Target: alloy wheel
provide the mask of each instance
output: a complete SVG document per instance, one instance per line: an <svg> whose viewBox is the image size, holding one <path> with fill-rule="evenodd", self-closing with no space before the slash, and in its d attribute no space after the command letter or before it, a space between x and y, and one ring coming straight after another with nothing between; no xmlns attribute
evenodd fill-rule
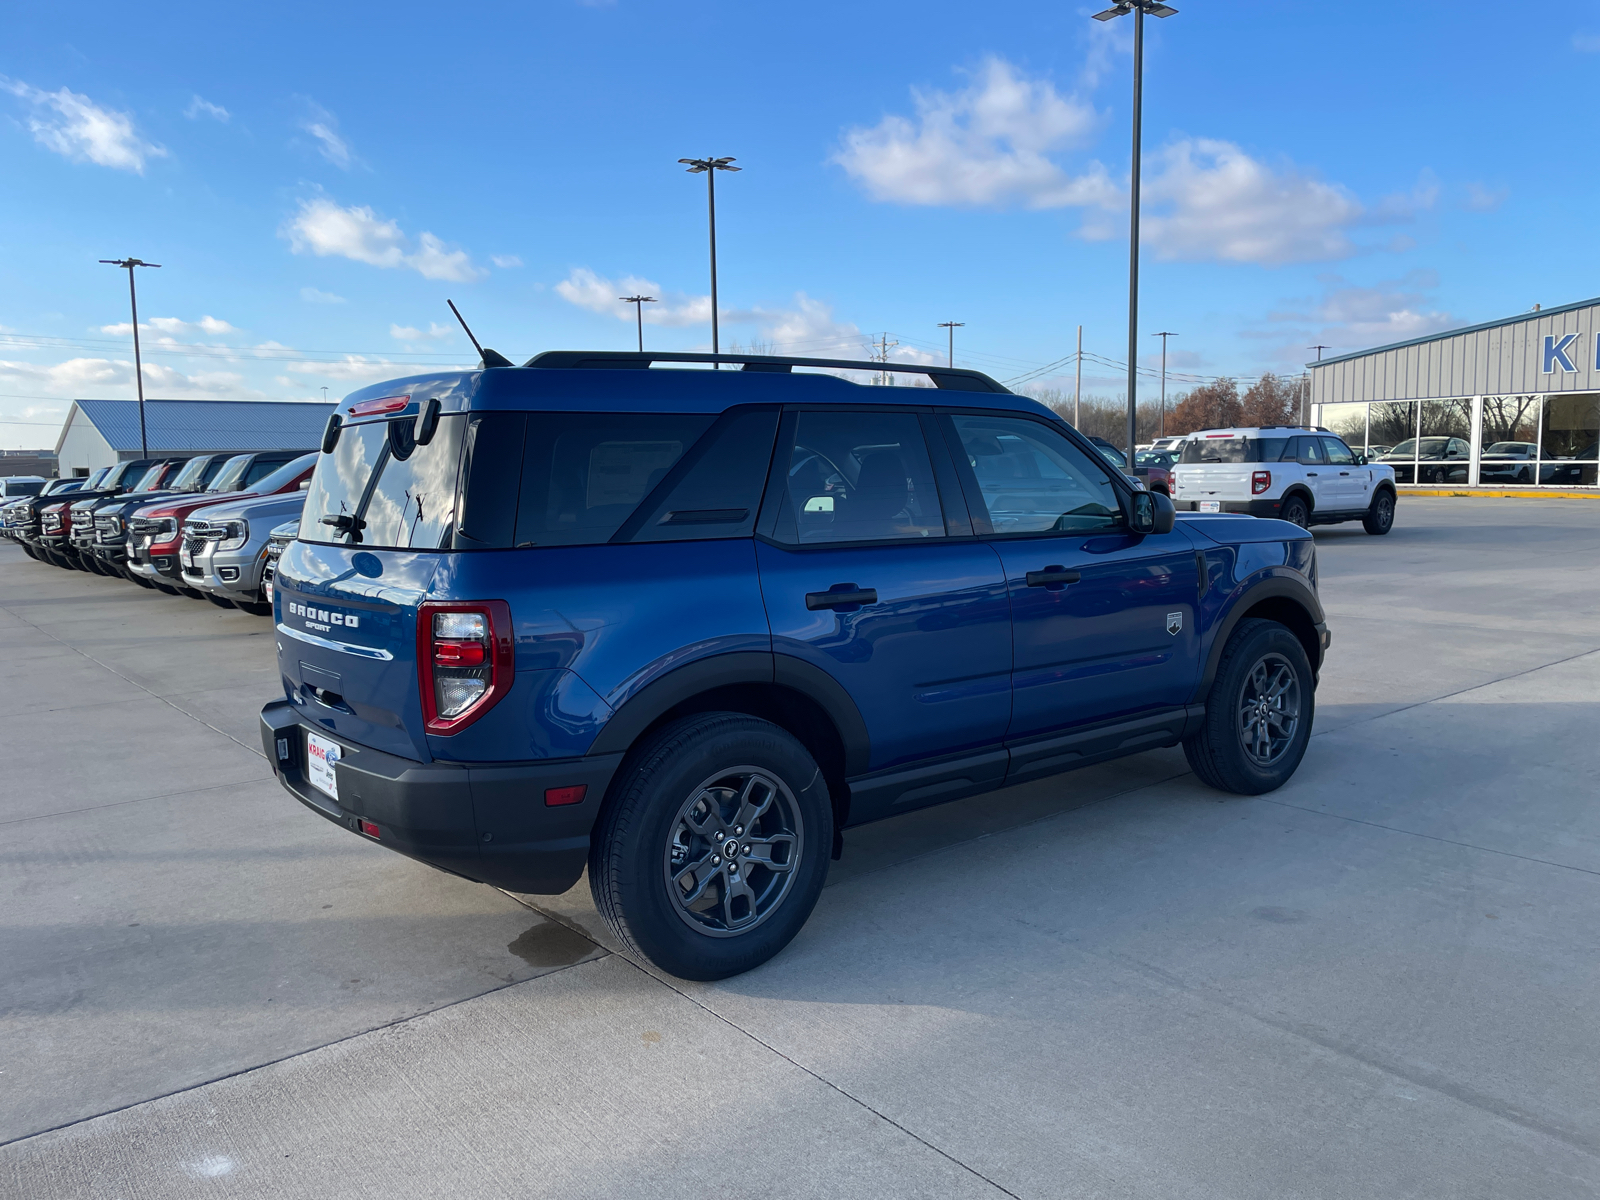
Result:
<svg viewBox="0 0 1600 1200"><path fill-rule="evenodd" d="M1247 675L1238 706L1238 733L1246 754L1256 766L1267 767L1274 765L1293 744L1300 720L1300 684L1292 665L1283 655L1273 652L1264 656L1254 664Z"/></svg>
<svg viewBox="0 0 1600 1200"><path fill-rule="evenodd" d="M678 916L698 932L715 937L737 936L757 927L776 911L790 891L803 850L804 828L795 798L782 780L760 768L742 765L719 772L694 789L672 822L663 863L666 887Z"/></svg>

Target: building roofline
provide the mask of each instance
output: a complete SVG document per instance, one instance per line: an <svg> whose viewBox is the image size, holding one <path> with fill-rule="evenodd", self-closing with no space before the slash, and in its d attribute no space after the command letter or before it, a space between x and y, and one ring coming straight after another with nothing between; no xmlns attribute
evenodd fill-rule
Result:
<svg viewBox="0 0 1600 1200"><path fill-rule="evenodd" d="M1314 369L1390 351L1524 322L1600 305L1600 297L1554 307L1521 313L1513 316L1458 328L1305 363L1307 368Z"/></svg>

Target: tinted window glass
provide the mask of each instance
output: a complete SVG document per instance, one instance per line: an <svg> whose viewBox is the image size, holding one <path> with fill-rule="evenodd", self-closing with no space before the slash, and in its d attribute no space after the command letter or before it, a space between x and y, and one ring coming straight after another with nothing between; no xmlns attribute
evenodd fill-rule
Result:
<svg viewBox="0 0 1600 1200"><path fill-rule="evenodd" d="M188 460L166 486L176 490L190 490L198 487L208 467L213 466L217 461L213 456L204 456Z"/></svg>
<svg viewBox="0 0 1600 1200"><path fill-rule="evenodd" d="M287 487L314 466L317 456L314 452L302 456L280 466L276 470L256 482L256 490L263 495L273 494Z"/></svg>
<svg viewBox="0 0 1600 1200"><path fill-rule="evenodd" d="M457 548L513 546L518 506L527 415L523 413L486 413L469 415L462 460L463 481L459 520L454 541Z"/></svg>
<svg viewBox="0 0 1600 1200"><path fill-rule="evenodd" d="M1257 457L1257 440L1241 436L1218 436L1198 435L1185 444L1180 461L1184 464L1230 464L1260 461ZM1281 452L1283 442L1279 440L1275 443Z"/></svg>
<svg viewBox="0 0 1600 1200"><path fill-rule="evenodd" d="M659 501L631 517L619 534L633 541L676 541L749 536L752 532L771 462L779 415L777 409L726 413L684 458L665 482L669 490Z"/></svg>
<svg viewBox="0 0 1600 1200"><path fill-rule="evenodd" d="M528 415L515 539L518 546L579 545L607 542L711 423L711 416L680 414L569 414L547 413Z"/></svg>
<svg viewBox="0 0 1600 1200"><path fill-rule="evenodd" d="M1337 438L1323 438L1322 440L1328 463L1335 465L1354 465L1354 456L1345 444Z"/></svg>
<svg viewBox="0 0 1600 1200"><path fill-rule="evenodd" d="M957 416L952 418L997 535L1048 532L1086 532L1122 526L1124 520L1117 492L1104 468L1058 432L1039 423L1017 418Z"/></svg>
<svg viewBox="0 0 1600 1200"><path fill-rule="evenodd" d="M307 495L303 539L373 547L436 549L449 546L453 528L457 472L464 418L455 415L442 417L432 440L425 446L417 446L413 439L415 417L345 426L332 453L320 456ZM329 524L329 518L342 518L344 522Z"/></svg>
<svg viewBox="0 0 1600 1200"><path fill-rule="evenodd" d="M945 536L944 520L919 418L911 413L808 411L797 414L793 444L786 453L786 502L778 538L806 544L848 541L918 539Z"/></svg>
<svg viewBox="0 0 1600 1200"><path fill-rule="evenodd" d="M253 488L262 480L275 473L289 460L283 455L257 455L245 470L239 487L248 489Z"/></svg>
<svg viewBox="0 0 1600 1200"><path fill-rule="evenodd" d="M1297 439L1298 444L1299 462L1306 464L1320 464L1324 462L1320 439L1315 437L1301 437Z"/></svg>
<svg viewBox="0 0 1600 1200"><path fill-rule="evenodd" d="M212 479L208 490L216 492L225 492L239 490L239 481L252 460L250 455L237 455L226 460L218 474Z"/></svg>

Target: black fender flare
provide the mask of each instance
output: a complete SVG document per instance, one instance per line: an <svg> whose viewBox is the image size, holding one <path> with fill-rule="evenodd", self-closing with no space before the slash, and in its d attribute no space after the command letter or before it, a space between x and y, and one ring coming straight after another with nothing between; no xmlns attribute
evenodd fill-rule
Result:
<svg viewBox="0 0 1600 1200"><path fill-rule="evenodd" d="M1245 613L1262 601L1282 597L1304 609L1312 627L1321 630L1325 625L1325 616L1316 593L1308 583L1287 574L1261 578L1236 598L1216 630L1193 702L1201 702L1206 698L1214 681L1223 651L1230 636ZM1309 655L1314 673L1320 669L1322 652L1319 645L1315 653Z"/></svg>
<svg viewBox="0 0 1600 1200"><path fill-rule="evenodd" d="M841 684L821 668L787 654L756 651L743 651L715 655L685 664L652 681L631 697L608 719L585 756L626 752L641 734L664 714L698 694L718 688L744 684L776 686L796 691L818 705L832 722L843 744L846 775L865 773L870 756L870 737L857 705Z"/></svg>
<svg viewBox="0 0 1600 1200"><path fill-rule="evenodd" d="M1279 501L1279 509L1281 513L1282 505L1292 496L1298 495L1304 500L1307 506L1308 513L1314 513L1316 509L1315 498L1308 485L1298 482L1287 487Z"/></svg>

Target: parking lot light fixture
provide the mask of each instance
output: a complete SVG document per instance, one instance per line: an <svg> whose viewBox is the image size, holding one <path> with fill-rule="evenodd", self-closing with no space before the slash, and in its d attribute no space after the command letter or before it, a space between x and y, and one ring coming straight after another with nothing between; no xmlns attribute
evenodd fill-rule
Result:
<svg viewBox="0 0 1600 1200"><path fill-rule="evenodd" d="M1127 455L1131 465L1135 453L1136 431L1138 276L1142 97L1143 20L1146 14L1165 19L1178 11L1155 0L1119 0L1109 8L1093 15L1093 19L1104 22L1130 14L1134 16L1132 143L1130 202L1129 316L1127 374Z"/></svg>
<svg viewBox="0 0 1600 1200"><path fill-rule="evenodd" d="M635 303L638 331L638 351L643 353L642 330L642 304L646 302L656 302L656 298L643 295L619 297L623 302Z"/></svg>
<svg viewBox="0 0 1600 1200"><path fill-rule="evenodd" d="M153 264L131 257L120 260L98 260L103 264L127 269L129 277L130 297L135 358L137 392L142 456L148 456L144 398L142 382L142 364L140 348L134 271L139 267L160 268L161 264Z"/></svg>
<svg viewBox="0 0 1600 1200"><path fill-rule="evenodd" d="M719 171L737 172L743 169L729 165L735 161L733 157L708 158L701 159L684 158L677 161L687 166L688 173L706 173L708 182L708 200L710 243L710 263L712 350L713 355L719 354L717 275L714 184L715 175ZM720 368L720 363L713 361L713 368Z"/></svg>

